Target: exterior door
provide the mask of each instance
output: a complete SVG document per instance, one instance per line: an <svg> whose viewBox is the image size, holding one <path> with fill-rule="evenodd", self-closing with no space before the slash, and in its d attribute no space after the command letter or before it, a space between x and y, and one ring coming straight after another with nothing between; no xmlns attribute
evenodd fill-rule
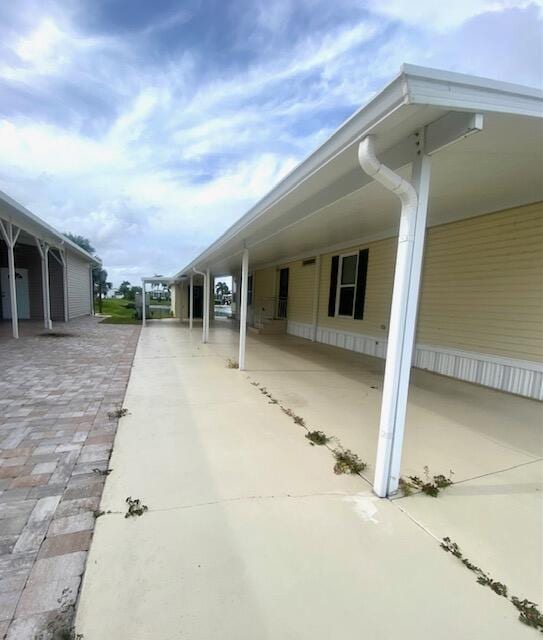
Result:
<svg viewBox="0 0 543 640"><path fill-rule="evenodd" d="M289 276L289 268L282 268L280 271L279 286L278 305L277 314L278 318L287 318L287 304L288 298Z"/></svg>
<svg viewBox="0 0 543 640"><path fill-rule="evenodd" d="M28 269L15 269L16 281L16 287L17 309L19 319L30 319L29 287L28 280ZM5 319L11 319L11 298L10 293L9 268L0 268L0 280L2 307L2 317Z"/></svg>
<svg viewBox="0 0 543 640"><path fill-rule="evenodd" d="M194 285L193 310L193 318L203 318L203 287L200 285ZM188 309L190 309L190 285L187 289L188 294L187 301Z"/></svg>

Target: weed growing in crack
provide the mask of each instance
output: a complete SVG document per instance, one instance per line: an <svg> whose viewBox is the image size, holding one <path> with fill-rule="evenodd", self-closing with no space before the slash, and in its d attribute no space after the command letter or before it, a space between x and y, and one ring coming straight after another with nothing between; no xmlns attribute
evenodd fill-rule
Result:
<svg viewBox="0 0 543 640"><path fill-rule="evenodd" d="M290 408L286 408L282 406L281 405L281 410L287 415L292 418L295 423L296 424L303 427L307 427L306 426L304 419L300 416L296 415Z"/></svg>
<svg viewBox="0 0 543 640"><path fill-rule="evenodd" d="M307 438L312 446L317 445L321 446L330 443L330 438L322 431L315 430L317 431L309 431L305 434L305 438Z"/></svg>
<svg viewBox="0 0 543 640"><path fill-rule="evenodd" d="M349 473L354 475L362 472L367 466L355 453L348 449L344 450L336 449L333 452L336 462L334 466L334 471L337 475Z"/></svg>
<svg viewBox="0 0 543 640"><path fill-rule="evenodd" d="M327 445L332 442L339 447L333 450L333 454L335 458L334 472L337 474L359 474L368 466L357 455L348 449L343 449L339 440L333 436L329 436L322 431L316 430L311 430L306 424L304 418L298 415L291 409L282 405L264 386L260 386L258 382L252 380L251 385L256 387L263 395L269 399L270 404L277 404L283 413L291 418L298 425L304 428L308 432L304 435L309 441L312 446L318 445L320 446Z"/></svg>
<svg viewBox="0 0 543 640"><path fill-rule="evenodd" d="M92 472L102 476L107 476L114 470L112 469L107 469L103 470L98 468L94 468L93 467Z"/></svg>
<svg viewBox="0 0 543 640"><path fill-rule="evenodd" d="M113 513L109 510L107 511L99 510L95 510L93 513L94 518L97 519L103 515Z"/></svg>
<svg viewBox="0 0 543 640"><path fill-rule="evenodd" d="M528 626L535 628L543 632L543 614L538 609L536 604L526 599L521 600L515 596L511 596L511 602L520 613L519 620Z"/></svg>
<svg viewBox="0 0 543 640"><path fill-rule="evenodd" d="M226 367L230 369L239 369L239 364L238 362L234 360L229 358L226 363Z"/></svg>
<svg viewBox="0 0 543 640"><path fill-rule="evenodd" d="M128 409L124 408L119 408L113 411L112 411L107 414L110 419L119 419L127 415L128 413Z"/></svg>
<svg viewBox="0 0 543 640"><path fill-rule="evenodd" d="M139 516L143 515L148 509L147 505L145 505L138 499L132 499L131 497L127 497L125 501L128 505L128 509L125 515L125 518Z"/></svg>
<svg viewBox="0 0 543 640"><path fill-rule="evenodd" d="M401 478L399 484L399 488L403 495L407 496L412 494L414 490L419 490L423 493L432 497L437 497L442 489L446 488L453 484L452 479L442 474L438 474L430 477L429 469L426 465L424 468L424 479L422 479L417 476L408 476L409 479ZM454 475L453 471L449 471L450 475Z"/></svg>
<svg viewBox="0 0 543 640"><path fill-rule="evenodd" d="M539 610L536 604L526 599L522 600L515 596L508 597L508 589L506 585L494 579L464 556L458 544L452 541L449 537L445 537L440 544L441 548L461 561L464 566L475 574L477 583L483 586L487 586L496 594L501 597L508 599L519 612L519 619L523 624L537 629L543 633L543 615Z"/></svg>
<svg viewBox="0 0 543 640"><path fill-rule="evenodd" d="M404 479L402 476L399 481L399 489L403 496L409 496L413 494L414 488L412 484Z"/></svg>

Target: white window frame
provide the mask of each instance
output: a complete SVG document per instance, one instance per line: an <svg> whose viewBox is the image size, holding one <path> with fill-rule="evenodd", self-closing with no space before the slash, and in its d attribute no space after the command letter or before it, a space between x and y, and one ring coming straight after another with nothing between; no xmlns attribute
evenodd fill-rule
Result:
<svg viewBox="0 0 543 640"><path fill-rule="evenodd" d="M357 252L348 253L339 255L338 271L337 275L336 292L335 317L355 319L354 318L357 286L359 253ZM341 288L348 287L354 287L353 308L351 315L339 314L339 308ZM341 284L343 264L343 259L352 256L356 256L355 279L353 284Z"/></svg>

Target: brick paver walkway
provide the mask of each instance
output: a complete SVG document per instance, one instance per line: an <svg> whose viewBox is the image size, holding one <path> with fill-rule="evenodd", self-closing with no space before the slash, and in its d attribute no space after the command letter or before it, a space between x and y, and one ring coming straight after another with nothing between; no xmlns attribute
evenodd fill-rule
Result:
<svg viewBox="0 0 543 640"><path fill-rule="evenodd" d="M100 472L107 469L117 422L107 414L122 404L139 333L139 327L131 325L102 325L94 318L83 318L55 327L59 332L70 333L68 337L24 337L18 341L0 337L0 638L11 640L47 639L70 625L84 567L105 478Z"/></svg>

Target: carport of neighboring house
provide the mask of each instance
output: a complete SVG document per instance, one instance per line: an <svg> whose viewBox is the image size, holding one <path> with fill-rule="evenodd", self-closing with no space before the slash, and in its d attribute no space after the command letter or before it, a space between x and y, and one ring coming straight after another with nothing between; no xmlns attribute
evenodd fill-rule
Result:
<svg viewBox="0 0 543 640"><path fill-rule="evenodd" d="M541 291L543 220L543 93L538 90L474 77L405 65L396 79L350 119L204 252L174 276L178 319L192 318L185 301L189 283L197 273L204 286L203 342L208 340L212 304L209 284L216 276L231 275L234 283L234 310L240 322L238 367L245 369L246 327L269 333L277 331L386 359L374 488L378 496L392 495L398 489L410 371L412 366L539 400L543 399L543 298Z"/></svg>
<svg viewBox="0 0 543 640"><path fill-rule="evenodd" d="M12 337L19 338L19 321L34 321L43 323L45 329L50 330L54 321L66 322L71 319L92 313L92 266L98 263L96 259L4 193L0 192L0 319L11 324Z"/></svg>

